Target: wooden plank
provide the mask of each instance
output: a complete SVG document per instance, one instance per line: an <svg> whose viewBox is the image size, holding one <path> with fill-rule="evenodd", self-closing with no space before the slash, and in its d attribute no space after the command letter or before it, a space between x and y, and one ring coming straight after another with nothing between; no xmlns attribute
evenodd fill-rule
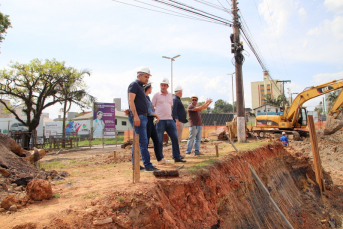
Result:
<svg viewBox="0 0 343 229"><path fill-rule="evenodd" d="M134 134L133 154L133 183L138 183L140 180L140 164L139 166L140 158L140 153L139 140L139 136L138 134Z"/></svg>
<svg viewBox="0 0 343 229"><path fill-rule="evenodd" d="M219 145L215 145L216 153L216 157L219 157L218 146Z"/></svg>
<svg viewBox="0 0 343 229"><path fill-rule="evenodd" d="M311 145L313 157L315 172L316 180L320 188L321 196L323 191L324 193L324 182L322 169L320 157L319 152L317 139L315 127L312 114L307 116L308 120L308 126L310 134L311 141Z"/></svg>

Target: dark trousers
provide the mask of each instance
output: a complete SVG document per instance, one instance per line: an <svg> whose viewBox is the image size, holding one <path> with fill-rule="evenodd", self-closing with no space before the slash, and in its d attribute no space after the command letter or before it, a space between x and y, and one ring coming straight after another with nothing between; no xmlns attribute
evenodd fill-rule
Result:
<svg viewBox="0 0 343 229"><path fill-rule="evenodd" d="M153 121L154 121L154 116L147 116L148 118L147 129L147 133L148 143L149 145L149 139L151 138L153 142L155 155L157 160L158 161L162 160L163 156L163 155L159 146L159 141L157 133L156 128Z"/></svg>

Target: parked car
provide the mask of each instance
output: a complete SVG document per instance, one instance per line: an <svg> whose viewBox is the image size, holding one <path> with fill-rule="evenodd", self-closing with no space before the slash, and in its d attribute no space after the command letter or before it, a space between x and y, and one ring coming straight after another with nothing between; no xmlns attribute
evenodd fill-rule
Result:
<svg viewBox="0 0 343 229"><path fill-rule="evenodd" d="M18 132L28 131L28 127L25 126L21 123L13 123L10 128L9 131L9 132L20 131Z"/></svg>

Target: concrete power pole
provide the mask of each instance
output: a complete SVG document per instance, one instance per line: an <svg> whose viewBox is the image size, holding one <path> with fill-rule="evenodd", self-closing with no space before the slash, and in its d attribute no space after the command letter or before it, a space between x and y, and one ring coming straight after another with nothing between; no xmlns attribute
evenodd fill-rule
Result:
<svg viewBox="0 0 343 229"><path fill-rule="evenodd" d="M232 0L233 12L233 22L234 20L233 30L234 34L230 36L232 42L231 47L231 52L234 53L235 61L236 84L236 93L237 115L237 131L238 143L242 143L246 142L245 123L245 113L243 89L243 79L242 72L243 56L241 53L243 50L243 46L240 42L239 32L240 24L239 20L237 4L237 0Z"/></svg>

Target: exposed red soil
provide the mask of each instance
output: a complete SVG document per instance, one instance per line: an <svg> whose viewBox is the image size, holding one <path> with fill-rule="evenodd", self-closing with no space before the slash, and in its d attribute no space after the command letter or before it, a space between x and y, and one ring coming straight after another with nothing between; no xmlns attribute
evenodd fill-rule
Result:
<svg viewBox="0 0 343 229"><path fill-rule="evenodd" d="M324 173L326 184L326 189L322 198L315 182L314 174L309 157L294 151L287 152L280 144L266 145L253 151L241 152L235 156L225 156L207 166L200 168L196 173L182 172L179 178L169 179L158 179L154 178L144 179L139 184L126 183L125 189L116 190L115 185L102 196L51 214L44 222L32 222L17 225L14 228L63 228L209 228L220 220L221 228L286 228L286 225L279 214L271 204L268 198L259 188L253 178L248 165L252 166L269 191L271 196L294 228L329 228L331 223L342 226L343 204L343 198L342 187L333 184L328 173Z"/></svg>

